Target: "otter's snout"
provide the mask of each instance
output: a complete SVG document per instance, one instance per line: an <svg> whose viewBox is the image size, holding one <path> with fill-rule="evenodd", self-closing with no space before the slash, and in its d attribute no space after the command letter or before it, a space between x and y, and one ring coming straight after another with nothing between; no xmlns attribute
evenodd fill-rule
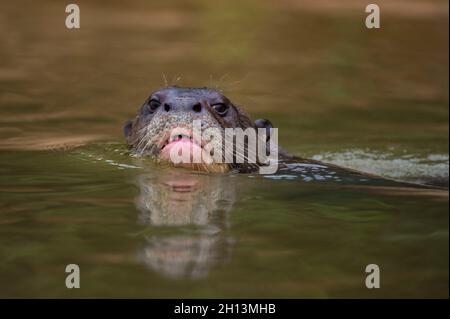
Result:
<svg viewBox="0 0 450 319"><path fill-rule="evenodd" d="M179 112L196 113L200 113L204 110L204 106L205 102L198 98L194 97L186 97L180 96L182 97L168 97L162 100L163 111L168 112Z"/></svg>
<svg viewBox="0 0 450 319"><path fill-rule="evenodd" d="M170 135L169 133L169 138L168 142L170 143L175 141L183 139L190 140L192 139L192 131L193 130L182 127L178 127L176 128L171 130Z"/></svg>

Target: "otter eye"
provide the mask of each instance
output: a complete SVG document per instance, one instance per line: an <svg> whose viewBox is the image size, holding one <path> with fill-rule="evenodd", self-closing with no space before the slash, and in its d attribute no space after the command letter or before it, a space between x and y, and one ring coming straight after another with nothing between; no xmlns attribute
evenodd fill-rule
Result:
<svg viewBox="0 0 450 319"><path fill-rule="evenodd" d="M212 105L213 109L220 115L224 116L228 110L228 106L227 105L222 103L220 103Z"/></svg>
<svg viewBox="0 0 450 319"><path fill-rule="evenodd" d="M149 106L150 111L152 111L152 112L156 110L161 104L159 101L153 99L151 100L150 100L148 104Z"/></svg>

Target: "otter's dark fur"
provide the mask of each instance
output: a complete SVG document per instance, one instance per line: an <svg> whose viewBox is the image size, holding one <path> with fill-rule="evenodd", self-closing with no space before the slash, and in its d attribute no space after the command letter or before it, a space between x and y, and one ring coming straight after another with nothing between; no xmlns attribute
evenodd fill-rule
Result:
<svg viewBox="0 0 450 319"><path fill-rule="evenodd" d="M270 121L265 119L259 119L252 121L249 115L240 107L233 103L219 91L211 88L185 88L173 86L163 88L151 94L141 107L136 117L125 124L124 130L127 142L136 154L143 155L150 155L157 159L168 140L168 132L174 128L180 126L189 128L194 120L201 120L201 129L216 128L222 131L226 128L240 128L244 130L248 128L258 129L265 128L267 133L267 145L273 144L270 139L272 125ZM343 175L387 181L388 179L331 164L324 163L291 155L276 144L280 166L285 170L293 167L290 163L302 165L319 165L324 169ZM191 164L187 167L198 170L203 170L215 172L227 172L231 170L236 170L240 172L253 172L259 168L260 163L240 163L226 164L222 162L207 165L201 164Z"/></svg>
<svg viewBox="0 0 450 319"><path fill-rule="evenodd" d="M253 122L248 114L241 108L233 103L218 90L207 88L184 88L172 86L164 88L153 93L148 97L140 109L136 117L126 123L124 129L127 142L137 154L157 157L167 140L167 132L175 127L190 127L193 120L200 120L202 129L213 128L223 129L228 128L240 128L244 130L248 128L265 128L269 132L273 125L267 120L260 119ZM244 164L229 164L199 165L193 168L200 169L204 168L209 171L220 171L224 172L234 169L244 172L252 171L257 168L257 164L242 163Z"/></svg>

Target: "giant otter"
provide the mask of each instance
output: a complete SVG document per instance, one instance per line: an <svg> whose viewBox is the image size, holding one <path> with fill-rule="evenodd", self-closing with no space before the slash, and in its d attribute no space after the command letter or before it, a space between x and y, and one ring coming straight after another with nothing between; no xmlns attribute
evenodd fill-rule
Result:
<svg viewBox="0 0 450 319"><path fill-rule="evenodd" d="M263 119L252 121L247 113L241 108L233 103L219 91L211 88L184 88L173 86L163 88L151 94L146 100L140 109L137 116L125 124L124 129L127 142L132 148L134 152L140 155L147 155L170 162L169 155L171 148L176 144L186 144L193 149L202 149L206 141L195 141L192 136L192 123L196 120L201 122L201 129L215 128L223 132L225 128L258 129L263 129L267 132L265 137L268 148L276 149L280 158L292 158L288 153L280 149L270 139L272 125L270 121ZM217 161L211 156L210 163L189 163L189 165L179 165L195 169L216 172L227 172L231 170L236 170L240 172L253 172L263 163L247 161L251 151L235 147L232 151L234 158L239 155L244 157L244 163ZM204 157L209 158L210 154L203 153ZM222 157L226 155L224 150Z"/></svg>
<svg viewBox="0 0 450 319"><path fill-rule="evenodd" d="M186 88L174 86L169 86L152 93L146 100L140 109L136 117L125 124L124 131L127 142L137 155L149 155L159 160L167 162L171 161L170 153L173 148L180 145L203 152L202 162L183 164L178 165L201 171L216 172L225 172L234 171L250 173L267 164L259 161L253 162L246 160L253 151L235 145L231 152L234 160L230 162L219 160L204 149L206 140L194 140L192 132L192 123L196 121L201 123L201 129L215 128L223 135L228 128L236 128L265 131L264 143L269 151L275 150L277 154L277 167L282 174L287 171L302 175L305 179L347 181L352 182L379 182L383 183L395 181L335 165L291 155L277 145L277 139L273 142L272 135L273 126L269 120L261 119L252 121L249 115L240 107L234 104L218 90L209 88ZM244 162L239 162L234 159L239 156L244 157ZM225 150L219 159L223 159L230 151ZM210 161L205 163L204 158ZM223 148L225 145L217 145Z"/></svg>

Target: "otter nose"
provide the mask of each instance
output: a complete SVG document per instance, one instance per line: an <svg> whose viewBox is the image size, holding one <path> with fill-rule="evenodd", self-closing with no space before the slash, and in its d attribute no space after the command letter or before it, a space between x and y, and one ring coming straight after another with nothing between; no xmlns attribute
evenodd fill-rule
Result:
<svg viewBox="0 0 450 319"><path fill-rule="evenodd" d="M202 109L202 107L200 103L197 103L192 106L192 110L197 113L200 113Z"/></svg>
<svg viewBox="0 0 450 319"><path fill-rule="evenodd" d="M169 100L164 103L164 110L167 112L173 112L180 111L197 113L201 113L203 109L202 103L199 101L194 99L186 98L179 98L177 99Z"/></svg>

